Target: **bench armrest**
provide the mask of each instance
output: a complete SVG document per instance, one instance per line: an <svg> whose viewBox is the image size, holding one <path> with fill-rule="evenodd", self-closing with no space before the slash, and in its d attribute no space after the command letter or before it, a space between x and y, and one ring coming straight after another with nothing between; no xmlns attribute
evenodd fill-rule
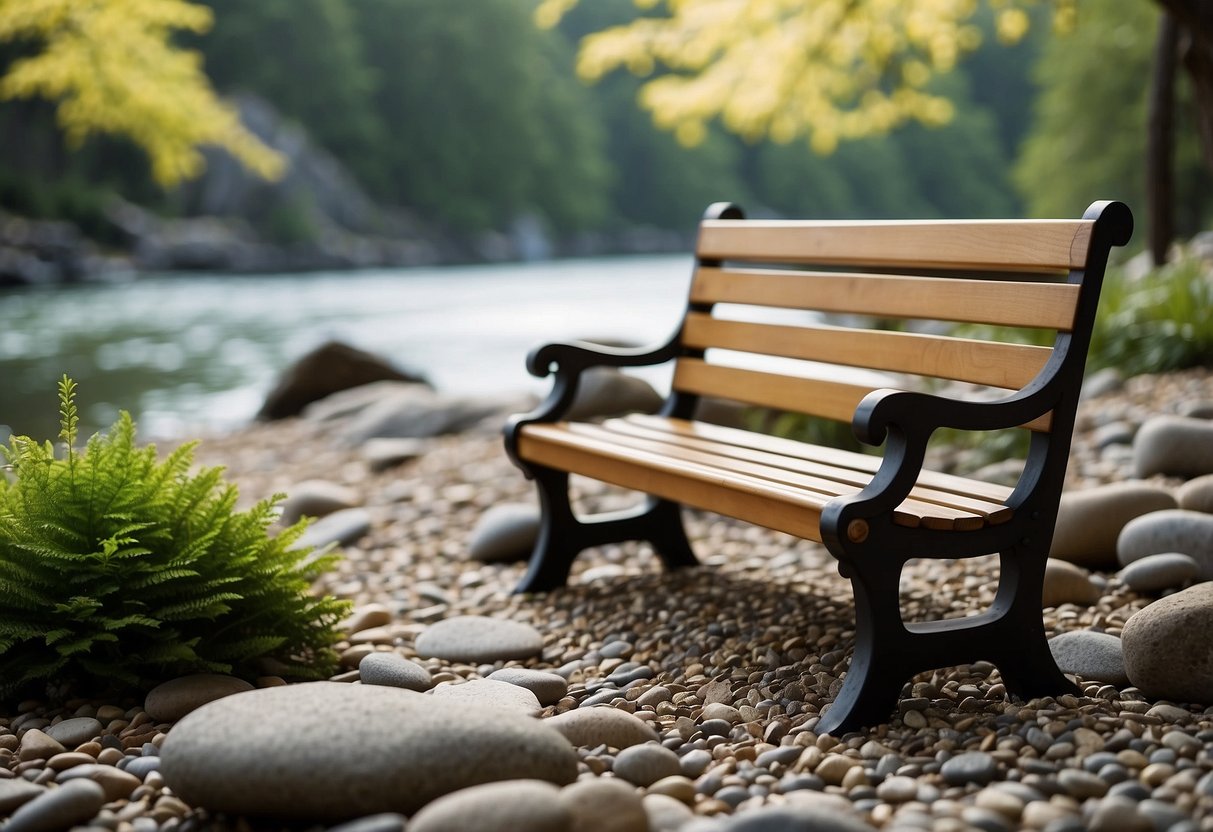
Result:
<svg viewBox="0 0 1213 832"><path fill-rule="evenodd" d="M540 378L555 375L553 386L547 397L532 411L510 417L504 429L507 454L515 464L521 467L517 452L518 431L526 424L558 421L568 412L574 401L581 375L585 370L596 367L611 367L615 368L649 366L664 363L678 356L680 349L678 335L657 348L620 348L584 342L546 344L532 350L527 357L526 366L529 373Z"/></svg>

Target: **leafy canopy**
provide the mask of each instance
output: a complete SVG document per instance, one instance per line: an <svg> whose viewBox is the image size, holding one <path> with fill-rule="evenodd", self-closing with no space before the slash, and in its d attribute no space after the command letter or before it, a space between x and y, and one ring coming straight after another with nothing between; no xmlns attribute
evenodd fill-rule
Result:
<svg viewBox="0 0 1213 832"><path fill-rule="evenodd" d="M591 34L582 40L577 71L591 81L619 67L650 78L641 88L640 100L659 126L674 130L682 144L693 145L704 139L709 121L719 117L726 128L753 141L766 136L782 144L806 134L816 151L829 154L840 141L881 134L910 121L939 126L953 118L952 100L932 89L935 78L954 69L960 56L980 46L981 30L972 20L979 7L974 0L635 0L643 10L663 5L667 15L648 13L628 23ZM996 11L996 30L1001 41L1015 42L1025 34L1030 22L1023 6L1032 0L990 0ZM578 0L543 0L534 14L539 26L554 26ZM1073 14L1072 0L1058 4L1057 23L1065 26Z"/></svg>
<svg viewBox="0 0 1213 832"><path fill-rule="evenodd" d="M336 626L349 604L310 593L311 584L335 559L296 546L305 524L297 524L274 537L267 536L278 497L238 513L236 488L221 481L222 468L193 469L193 444L182 446L158 462L155 446L136 447L134 423L125 411L106 434L93 435L82 452L74 448L78 423L74 383L65 376L59 386L62 453L57 456L53 444L15 436L0 453L9 462L8 472L0 471L0 697L42 684L52 691L146 687L168 678L194 672L217 672L251 676L264 672L264 660L275 660L275 672L305 678L324 678L335 665Z"/></svg>
<svg viewBox="0 0 1213 832"><path fill-rule="evenodd" d="M14 61L0 81L0 100L42 97L58 102L57 119L70 147L77 148L94 132L129 137L149 155L154 179L166 186L197 176L205 164L198 146L210 144L225 148L251 170L264 177L275 178L282 173L284 160L243 127L235 111L218 99L204 73L198 53L174 46L171 35L178 31L202 33L212 25L210 10L183 0L0 0L0 42L35 41L43 46L37 54Z"/></svg>

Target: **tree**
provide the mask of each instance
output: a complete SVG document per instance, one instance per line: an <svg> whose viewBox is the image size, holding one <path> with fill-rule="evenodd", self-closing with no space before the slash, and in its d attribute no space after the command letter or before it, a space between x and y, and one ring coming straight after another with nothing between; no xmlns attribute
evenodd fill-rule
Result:
<svg viewBox="0 0 1213 832"><path fill-rule="evenodd" d="M279 156L244 128L234 110L219 100L202 70L199 54L173 45L174 32L205 32L213 22L209 10L184 0L0 0L0 42L35 42L41 49L13 61L0 81L0 100L41 97L57 102L56 119L70 147L79 147L92 134L127 136L147 153L155 180L167 186L195 176L205 165L198 146L209 144L223 147L260 176L276 177L284 164Z"/></svg>

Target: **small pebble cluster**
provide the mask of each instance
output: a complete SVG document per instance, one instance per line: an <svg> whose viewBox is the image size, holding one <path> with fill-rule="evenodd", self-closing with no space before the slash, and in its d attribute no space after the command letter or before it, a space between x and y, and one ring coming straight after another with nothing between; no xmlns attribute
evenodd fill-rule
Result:
<svg viewBox="0 0 1213 832"><path fill-rule="evenodd" d="M822 547L697 511L686 516L703 567L664 574L647 546L606 546L578 558L569 588L541 595L511 595L535 529L531 485L505 461L497 431L483 427L450 437L411 439L385 464L385 446L335 445L325 425L302 420L252 428L202 445L203 462L226 464L247 500L287 490L289 516L325 515L310 531L314 542L339 541L347 555L319 589L354 601L338 675L330 682L289 685L271 674L250 683L210 674L169 681L140 701L22 702L0 719L0 814L10 816L3 832L80 829L98 832L307 829L371 832L519 829L559 832L777 830L1171 830L1213 830L1213 648L1209 647L1213 554L1199 524L1210 515L1201 453L1213 446L1213 421L1196 408L1213 399L1213 374L1198 370L1119 383L1083 403L1042 615L1058 662L1078 680L1078 692L1024 702L1009 699L996 667L982 662L922 674L909 681L889 723L842 737L816 733L817 720L841 687L853 639L852 591ZM913 562L903 577L903 612L908 621L973 614L993 602L997 560ZM580 501L590 510L618 509L630 496L579 480ZM1141 624L1146 645L1168 640L1154 665L1140 666L1131 643ZM1148 520L1162 530L1134 531Z"/></svg>

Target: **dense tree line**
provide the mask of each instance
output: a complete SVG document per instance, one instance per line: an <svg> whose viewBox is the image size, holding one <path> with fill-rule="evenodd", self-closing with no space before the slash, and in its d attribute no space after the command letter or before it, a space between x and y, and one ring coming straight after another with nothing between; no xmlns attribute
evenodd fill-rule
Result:
<svg viewBox="0 0 1213 832"><path fill-rule="evenodd" d="M989 42L932 81L931 92L954 102L954 117L944 126L909 125L884 136L842 142L830 155L816 155L805 141L745 140L710 123L702 141L688 148L635 103L642 79L616 72L587 87L573 72L576 45L584 35L627 21L638 14L632 0L597 0L574 7L552 30L534 26L533 4L507 0L474 0L456 6L413 0L205 0L214 13L213 30L182 41L202 53L205 71L221 94L254 93L305 128L311 139L342 160L367 191L383 204L409 207L447 229L463 232L506 227L518 216L532 213L558 233L647 225L688 229L708 202L730 198L757 212L820 217L985 216L1039 212L1072 215L1096 196L1138 197L1145 113L1141 79L1156 11L1149 3L1135 6L1132 43L1112 18L1129 14L1122 4L1095 2L1065 42L1039 24L1014 48L996 43L994 15L978 18ZM90 139L79 152L64 152L48 107L37 102L0 103L0 207L37 215L90 218L107 190L167 212L187 210L181 193L157 188L138 154L118 138ZM1207 206L1206 190L1193 183L1184 192L1185 226L1193 226ZM1184 165L1196 166L1196 146L1185 142L1178 153ZM10 45L0 55L0 67L21 52Z"/></svg>

